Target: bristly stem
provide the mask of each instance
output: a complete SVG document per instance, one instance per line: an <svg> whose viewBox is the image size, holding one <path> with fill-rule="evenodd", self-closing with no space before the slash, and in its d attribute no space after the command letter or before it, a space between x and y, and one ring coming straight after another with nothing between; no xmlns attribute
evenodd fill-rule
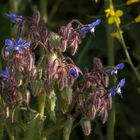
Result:
<svg viewBox="0 0 140 140"><path fill-rule="evenodd" d="M18 1L16 0L9 0L9 6L10 12L15 13L19 12L18 11ZM11 30L11 35L12 37L16 36L16 30L17 29L13 28Z"/></svg>
<svg viewBox="0 0 140 140"><path fill-rule="evenodd" d="M18 10L18 1L16 0L9 0L9 8L10 10L9 11L13 13L16 13ZM6 125L7 132L9 136L10 140L15 140L15 137L13 133L13 129L11 125ZM17 29L13 28L11 30L11 35L12 37L16 36L16 30Z"/></svg>
<svg viewBox="0 0 140 140"><path fill-rule="evenodd" d="M10 8L10 12L17 12L18 8L18 4L17 0L9 0Z"/></svg>
<svg viewBox="0 0 140 140"><path fill-rule="evenodd" d="M106 26L106 34L107 38L108 54L108 65L114 65L115 57L114 42L113 37L111 35L111 29L109 25L107 23ZM115 121L116 123L115 116L115 100L113 100L112 105L112 109L110 110L107 124L107 133L106 140L114 140L114 135ZM113 0L109 0L108 3L108 5L113 4L112 1ZM111 79L111 84L113 85L114 82L114 78Z"/></svg>
<svg viewBox="0 0 140 140"><path fill-rule="evenodd" d="M13 134L13 129L12 131L11 125L6 125L6 127L9 137L10 140L15 140L15 138Z"/></svg>
<svg viewBox="0 0 140 140"><path fill-rule="evenodd" d="M107 126L107 136L106 140L114 140L114 134L115 120L115 100L113 100L112 104L112 108L109 113L108 121ZM111 36L110 29L109 25L107 23L106 28L107 38L108 42L107 47L108 45L108 65L114 65L114 57L115 59L114 54L114 48L113 37ZM114 82L114 78L112 78L112 85Z"/></svg>
<svg viewBox="0 0 140 140"><path fill-rule="evenodd" d="M46 93L45 92L41 92L39 95L38 100L38 111L41 117L42 119L44 115L45 105L46 97Z"/></svg>
<svg viewBox="0 0 140 140"><path fill-rule="evenodd" d="M47 6L47 2L49 1L45 0L40 0L40 12L44 22L47 23L48 19Z"/></svg>
<svg viewBox="0 0 140 140"><path fill-rule="evenodd" d="M120 27L117 23L116 26L119 34L122 46L126 56L129 63L137 78L140 83L140 74L137 70L132 61L127 48L122 34L121 31Z"/></svg>

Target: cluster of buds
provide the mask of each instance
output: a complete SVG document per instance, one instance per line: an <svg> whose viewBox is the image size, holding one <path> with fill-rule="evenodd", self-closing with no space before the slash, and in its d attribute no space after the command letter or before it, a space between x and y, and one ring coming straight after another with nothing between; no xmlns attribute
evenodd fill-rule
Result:
<svg viewBox="0 0 140 140"><path fill-rule="evenodd" d="M86 119L81 119L84 121L84 125L82 127L86 126L87 129L86 122L88 122L88 127L91 126L89 121L93 120L97 116L101 117L102 124L106 122L108 114L108 109L111 109L112 103L112 96L116 95L116 93L121 94L121 89L125 83L125 79L122 79L116 87L110 88L109 80L111 75L116 75L118 71L122 70L124 67L123 63L119 64L114 67L104 67L100 59L98 58L94 58L93 63L93 69L89 72L86 68L83 73L76 65L70 57L66 57L62 54L68 49L66 48L72 47L72 51L71 54L73 55L77 52L78 46L81 42L88 32L94 33L96 28L102 20L98 19L90 24L84 25L77 20L73 20L69 22L66 26L62 26L57 33L52 32L48 30L41 20L39 11L35 11L32 17L23 17L16 14L7 14L11 21L18 26L17 34L19 38L17 41L14 39L5 39L5 45L3 49L3 58L9 62L8 67L4 71L0 73L0 95L3 102L3 107L11 111L12 111L19 105L29 105L29 97L31 93L34 96L41 96L42 91L45 92L49 103L48 108L50 105L50 113L51 115L53 110L53 116L54 118L56 102L57 100L58 104L63 100L65 104L61 107L64 108L68 105L74 107L73 103L78 106L74 110L79 110L83 117L86 117ZM28 41L23 40L22 33L24 24L27 24L26 35L28 35L23 37ZM91 131L85 130L85 134L89 135ZM77 27L73 27L73 23L77 23ZM63 109L62 113L69 110ZM81 75L81 80L77 79ZM72 114L69 111L68 114ZM40 54L37 53L39 50ZM60 92L61 96L58 95Z"/></svg>
<svg viewBox="0 0 140 140"><path fill-rule="evenodd" d="M88 135L89 135L91 131L91 125L89 125L89 123L93 120L98 116L101 120L103 124L107 121L108 115L108 110L112 108L112 96L114 96L117 94L121 95L121 89L124 85L125 83L125 79L122 79L118 84L118 85L112 88L110 88L110 83L109 85L110 77L111 76L115 74L116 75L118 71L123 69L124 68L124 64L122 63L119 64L114 67L104 67L100 59L98 58L94 58L93 63L93 68L90 72L86 69L84 75L83 73L83 78L80 82L79 80L79 85L77 88L77 92L79 93L78 98L78 107L81 112L82 112L84 119L82 119L81 121L82 123L81 124L85 123L85 120L88 122L88 126L90 126L85 129L82 127L85 134Z"/></svg>

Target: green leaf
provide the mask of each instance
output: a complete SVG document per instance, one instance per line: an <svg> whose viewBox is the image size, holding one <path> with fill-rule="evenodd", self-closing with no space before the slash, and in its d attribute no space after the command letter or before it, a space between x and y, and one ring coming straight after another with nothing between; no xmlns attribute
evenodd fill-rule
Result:
<svg viewBox="0 0 140 140"><path fill-rule="evenodd" d="M65 124L64 128L63 129L63 140L69 140L72 128L72 127L74 120L74 119L70 117Z"/></svg>
<svg viewBox="0 0 140 140"><path fill-rule="evenodd" d="M41 134L43 126L43 120L41 120L38 116L37 118L33 120L28 124L27 123L27 128L25 132L25 135L23 140L41 140Z"/></svg>
<svg viewBox="0 0 140 140"><path fill-rule="evenodd" d="M54 91L55 90L52 90L50 95L48 96L46 96L46 110L47 110L49 115L51 119L51 120L55 121L56 120L55 113L56 99L56 95Z"/></svg>

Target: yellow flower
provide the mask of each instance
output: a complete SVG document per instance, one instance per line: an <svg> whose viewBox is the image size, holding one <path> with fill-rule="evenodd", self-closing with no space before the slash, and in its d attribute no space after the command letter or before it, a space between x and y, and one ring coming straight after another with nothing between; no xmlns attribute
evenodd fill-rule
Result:
<svg viewBox="0 0 140 140"><path fill-rule="evenodd" d="M121 22L120 18L123 14L123 11L122 10L118 10L114 11L114 9L112 5L110 5L108 9L105 10L106 16L108 19L108 23L110 24L117 23L115 24L120 24Z"/></svg>
<svg viewBox="0 0 140 140"><path fill-rule="evenodd" d="M126 5L131 5L131 4L139 2L140 0L127 0Z"/></svg>
<svg viewBox="0 0 140 140"><path fill-rule="evenodd" d="M118 40L122 39L120 37L120 35L118 31L115 32L114 33L113 31L112 36L118 39ZM121 34L123 33L122 29L121 32L120 30Z"/></svg>
<svg viewBox="0 0 140 140"><path fill-rule="evenodd" d="M98 3L99 0L95 0L95 3Z"/></svg>
<svg viewBox="0 0 140 140"><path fill-rule="evenodd" d="M140 14L133 20L137 23L139 23L140 21Z"/></svg>

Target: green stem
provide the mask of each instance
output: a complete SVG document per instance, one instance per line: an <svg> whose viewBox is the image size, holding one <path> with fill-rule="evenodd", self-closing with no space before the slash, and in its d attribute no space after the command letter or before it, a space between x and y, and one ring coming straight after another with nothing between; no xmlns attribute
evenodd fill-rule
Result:
<svg viewBox="0 0 140 140"><path fill-rule="evenodd" d="M117 23L116 25L117 29L119 34L122 46L126 56L129 63L137 78L140 83L140 74L137 70L137 67L136 69L132 61L127 48L122 34L121 31L120 27Z"/></svg>
<svg viewBox="0 0 140 140"><path fill-rule="evenodd" d="M54 6L53 4L52 11L51 9L48 19L49 17L49 21L51 21L54 16L59 8L60 5L63 0L57 0L56 2L55 0Z"/></svg>
<svg viewBox="0 0 140 140"><path fill-rule="evenodd" d="M15 137L14 137L12 128L8 125L6 125L6 127L10 140L15 140Z"/></svg>
<svg viewBox="0 0 140 140"><path fill-rule="evenodd" d="M9 0L9 6L10 12L14 13L18 12L18 1L16 0ZM14 37L16 36L16 29L15 28L11 28L11 36Z"/></svg>
<svg viewBox="0 0 140 140"><path fill-rule="evenodd" d="M81 63L81 62L83 59L87 51L88 50L93 38L94 37L90 37L87 42L85 47L84 47L79 55L77 61L78 59L77 64L80 65Z"/></svg>
<svg viewBox="0 0 140 140"><path fill-rule="evenodd" d="M46 93L45 92L41 92L39 95L38 100L38 111L39 113L41 118L43 118L45 109Z"/></svg>
<svg viewBox="0 0 140 140"><path fill-rule="evenodd" d="M115 120L115 100L113 100L113 103L111 111L110 110L108 120L107 127L107 140L114 140L114 134ZM114 54L114 48L113 37L111 36L110 29L109 25L107 25L106 30L108 43L107 47L108 45L108 65L114 65L114 57L115 59ZM113 78L111 83L115 83L114 82Z"/></svg>
<svg viewBox="0 0 140 140"><path fill-rule="evenodd" d="M18 8L18 4L17 0L9 0L10 8L10 12L17 12Z"/></svg>
<svg viewBox="0 0 140 140"><path fill-rule="evenodd" d="M44 22L47 23L48 19L47 8L47 0L40 0L40 12Z"/></svg>
<svg viewBox="0 0 140 140"><path fill-rule="evenodd" d="M112 36L111 35L112 30L111 29L109 25L107 23L106 26L106 35L107 39L108 53L108 65L114 65L115 57L114 42L114 40ZM116 121L115 118L115 100L113 100L112 104L112 108L109 113L108 121L107 126L107 133L106 140L114 140L114 130ZM110 4L113 5L112 0L109 0L108 3L109 6ZM114 78L111 79L111 84L115 83L114 82Z"/></svg>

